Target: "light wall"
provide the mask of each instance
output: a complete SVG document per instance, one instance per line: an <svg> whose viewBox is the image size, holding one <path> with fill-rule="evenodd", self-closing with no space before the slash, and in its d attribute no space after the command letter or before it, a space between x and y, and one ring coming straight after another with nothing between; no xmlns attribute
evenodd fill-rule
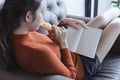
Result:
<svg viewBox="0 0 120 80"><path fill-rule="evenodd" d="M85 0L64 0L66 4L67 10L67 14L77 15L80 16L84 16L85 12ZM111 7L111 0L98 0L98 15L101 14ZM92 7L91 11L92 9L91 13L91 17L93 17L94 13L93 10L94 12L94 0L92 0L92 6L90 7Z"/></svg>
<svg viewBox="0 0 120 80"><path fill-rule="evenodd" d="M84 16L85 12L84 9L85 11L84 3L85 5L85 0L64 0L66 4L67 10L67 14L77 15L80 16Z"/></svg>
<svg viewBox="0 0 120 80"><path fill-rule="evenodd" d="M99 4L98 2L98 15L104 12L108 9L111 8L111 1L113 0L98 0Z"/></svg>

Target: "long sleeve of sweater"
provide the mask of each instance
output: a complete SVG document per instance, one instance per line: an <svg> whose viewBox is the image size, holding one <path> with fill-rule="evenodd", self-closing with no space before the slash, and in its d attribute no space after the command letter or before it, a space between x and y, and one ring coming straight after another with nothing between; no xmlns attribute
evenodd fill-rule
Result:
<svg viewBox="0 0 120 80"><path fill-rule="evenodd" d="M75 67L73 63L73 61L70 50L67 48L61 50L61 54L62 58L61 59L63 63L71 72L71 77L72 77L76 76L76 72L74 67Z"/></svg>
<svg viewBox="0 0 120 80"><path fill-rule="evenodd" d="M62 50L62 62L52 51L48 51L41 49L43 50L40 50L36 48L32 49L31 47L31 49L27 47L26 49L27 49L29 50L24 50L25 48L23 50L26 51L26 54L22 55L16 55L18 61L20 65L21 66L26 70L31 72L35 72L45 74L43 73L48 74L56 74L63 75L67 77L69 77L75 79L76 77L76 73L73 63L72 58L70 54L70 51L67 49ZM33 53L30 53L31 52ZM28 53L30 54L27 54Z"/></svg>
<svg viewBox="0 0 120 80"><path fill-rule="evenodd" d="M13 37L13 41L14 55L19 65L25 70L31 72L43 74L56 74L61 75L75 79L76 77L76 70L74 65L73 62L70 50L66 48L60 50L60 48L56 45L47 37L41 34L40 36L40 34L32 33L33 36L34 34L34 38L32 35L31 37L31 34L27 35L23 36L15 36Z"/></svg>

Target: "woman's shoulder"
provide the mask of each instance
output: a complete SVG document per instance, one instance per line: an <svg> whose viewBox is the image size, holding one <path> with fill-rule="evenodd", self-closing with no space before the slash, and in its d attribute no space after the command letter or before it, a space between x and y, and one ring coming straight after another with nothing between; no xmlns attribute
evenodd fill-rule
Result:
<svg viewBox="0 0 120 80"><path fill-rule="evenodd" d="M53 43L49 38L48 39L46 35L37 33L38 32L32 32L27 35L22 35L24 36L21 35L17 36L19 35L16 36L15 34L14 38L12 38L13 45L14 49L15 47L19 47L20 49L24 49L24 51L31 51L34 52L32 51L37 52L44 52L45 51L46 53L46 50L51 51L50 47L51 49L51 44L53 44Z"/></svg>

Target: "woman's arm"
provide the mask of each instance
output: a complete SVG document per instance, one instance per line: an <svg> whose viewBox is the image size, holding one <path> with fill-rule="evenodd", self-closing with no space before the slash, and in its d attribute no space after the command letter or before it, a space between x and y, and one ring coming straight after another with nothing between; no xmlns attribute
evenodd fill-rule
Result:
<svg viewBox="0 0 120 80"><path fill-rule="evenodd" d="M61 75L75 79L76 75L76 73L75 69L71 55L70 50L66 48L65 49L61 49L61 58L58 57L56 52L55 54L50 48L39 45L36 47L35 45L35 48L33 43L31 46L34 46L32 47L26 47L26 51L28 51L32 53L29 53L29 54L26 52L26 55L27 53L26 58L25 56L22 58L19 57L21 56L16 56L20 58L16 58L19 59L19 64L21 64L21 65L24 69L28 71L33 72L44 74L56 74ZM23 59L24 59L26 60L23 61ZM20 60L21 58L22 60Z"/></svg>
<svg viewBox="0 0 120 80"><path fill-rule="evenodd" d="M87 28L86 23L82 20L75 19L71 18L66 18L62 20L64 23L72 28L77 29L83 28Z"/></svg>

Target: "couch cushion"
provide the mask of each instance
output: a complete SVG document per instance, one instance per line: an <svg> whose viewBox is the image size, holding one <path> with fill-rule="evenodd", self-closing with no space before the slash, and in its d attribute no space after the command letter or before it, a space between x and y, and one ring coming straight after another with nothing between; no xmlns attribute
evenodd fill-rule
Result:
<svg viewBox="0 0 120 80"><path fill-rule="evenodd" d="M27 72L21 69L17 70L13 70L9 71L11 70L7 71L4 71L0 72L0 80L74 80L60 75L43 75L45 74L42 75L33 73Z"/></svg>
<svg viewBox="0 0 120 80"><path fill-rule="evenodd" d="M114 55L113 57L113 55L108 58L105 59L102 64L102 69L94 76L93 76L91 80L120 80L120 55L116 54L118 55ZM111 53L109 54L113 54L115 53Z"/></svg>
<svg viewBox="0 0 120 80"><path fill-rule="evenodd" d="M42 4L41 2L42 6L42 11L43 21L48 22L53 25L53 24L56 25L58 24L58 21L63 20L61 19L66 18L66 14L67 14L66 10L66 6L65 5L64 0L51 0L53 1L49 0L42 0ZM38 32L42 33L47 34L47 31L43 30L44 29L39 29Z"/></svg>
<svg viewBox="0 0 120 80"><path fill-rule="evenodd" d="M42 4L41 2L42 8L42 13L43 19L47 22L51 23L52 24L57 24L58 22L59 21L64 18L66 17L66 7L64 1L65 0L51 0L53 1L49 0L42 0Z"/></svg>

